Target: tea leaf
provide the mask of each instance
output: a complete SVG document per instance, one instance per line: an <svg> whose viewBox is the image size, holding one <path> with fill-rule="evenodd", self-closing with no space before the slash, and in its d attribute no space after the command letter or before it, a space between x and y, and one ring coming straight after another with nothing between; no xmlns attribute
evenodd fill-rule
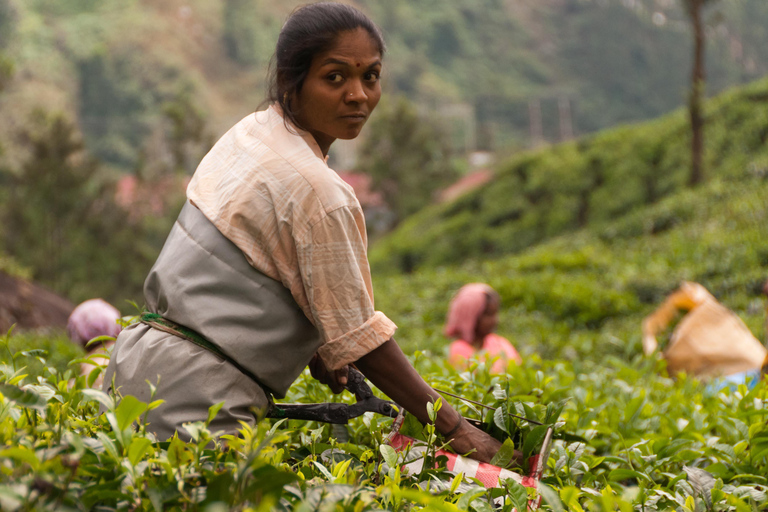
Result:
<svg viewBox="0 0 768 512"><path fill-rule="evenodd" d="M469 510L469 507L473 500L485 494L486 490L483 488L478 487L470 490L460 496L456 503L456 507L461 510Z"/></svg>
<svg viewBox="0 0 768 512"><path fill-rule="evenodd" d="M138 463L149 450L153 444L149 439L142 437L135 437L132 441L128 449L128 458L132 465L136 466Z"/></svg>
<svg viewBox="0 0 768 512"><path fill-rule="evenodd" d="M503 408L499 407L494 411L493 416L494 424L500 429L509 435L509 431L506 423L507 421L507 416L504 412Z"/></svg>
<svg viewBox="0 0 768 512"><path fill-rule="evenodd" d="M45 397L43 397L35 387L20 388L16 386L3 383L0 383L0 393L7 398L14 401L19 405L24 407L28 407L39 410L44 410L47 405L47 401Z"/></svg>
<svg viewBox="0 0 768 512"><path fill-rule="evenodd" d="M205 424L207 427L214 420L218 413L225 404L224 400L209 407L208 412L207 418Z"/></svg>
<svg viewBox="0 0 768 512"><path fill-rule="evenodd" d="M508 495L515 509L519 512L524 512L528 510L528 496L526 488L512 479L507 479L505 482L505 486L508 491Z"/></svg>
<svg viewBox="0 0 768 512"><path fill-rule="evenodd" d="M492 459L490 464L504 468L510 465L510 464L514 459L515 453L515 448L513 440L511 438L507 438Z"/></svg>
<svg viewBox="0 0 768 512"><path fill-rule="evenodd" d="M27 463L33 471L37 471L40 465L40 461L34 451L26 447L21 446L4 449L0 453L0 457L6 457L21 462Z"/></svg>
<svg viewBox="0 0 768 512"><path fill-rule="evenodd" d="M550 487L542 482L538 484L537 490L542 497L544 502L545 502L556 512L565 512L563 505L557 493Z"/></svg>
<svg viewBox="0 0 768 512"><path fill-rule="evenodd" d="M397 453L391 446L382 444L379 449L387 465L391 468L396 467L398 458Z"/></svg>
<svg viewBox="0 0 768 512"><path fill-rule="evenodd" d="M124 430L128 427L141 416L141 414L147 410L147 404L130 395L129 395L122 398L115 411L115 415L119 429Z"/></svg>
<svg viewBox="0 0 768 512"><path fill-rule="evenodd" d="M536 454L542 443L548 429L547 425L540 425L535 427L527 434L523 446L523 454L525 461L531 456Z"/></svg>

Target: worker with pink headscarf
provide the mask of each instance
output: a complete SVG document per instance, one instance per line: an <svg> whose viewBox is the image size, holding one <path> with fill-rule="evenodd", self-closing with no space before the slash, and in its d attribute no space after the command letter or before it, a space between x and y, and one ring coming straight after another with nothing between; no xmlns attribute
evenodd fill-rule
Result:
<svg viewBox="0 0 768 512"><path fill-rule="evenodd" d="M519 354L508 340L494 332L498 324L498 316L500 305L500 296L494 289L484 283L473 283L463 286L451 301L445 329L445 335L454 339L449 348L448 362L456 368L466 368L470 359L475 358L483 362L491 362L490 373L504 373L510 360L520 365L522 360Z"/></svg>

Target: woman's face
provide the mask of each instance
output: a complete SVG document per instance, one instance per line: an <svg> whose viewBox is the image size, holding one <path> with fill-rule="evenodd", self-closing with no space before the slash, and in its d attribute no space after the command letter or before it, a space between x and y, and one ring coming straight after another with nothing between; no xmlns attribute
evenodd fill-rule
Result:
<svg viewBox="0 0 768 512"><path fill-rule="evenodd" d="M494 332L498 324L498 317L500 304L499 301L491 297L488 297L486 309L478 319L476 327L476 333L477 339L481 340L485 338L485 336Z"/></svg>
<svg viewBox="0 0 768 512"><path fill-rule="evenodd" d="M357 137L368 118L378 103L381 95L381 90L379 81L382 67L381 56L373 40L364 28L356 29L340 33L333 48L314 57L300 92L295 95L296 117L299 124L311 133L326 156L332 141L338 139L352 139Z"/></svg>

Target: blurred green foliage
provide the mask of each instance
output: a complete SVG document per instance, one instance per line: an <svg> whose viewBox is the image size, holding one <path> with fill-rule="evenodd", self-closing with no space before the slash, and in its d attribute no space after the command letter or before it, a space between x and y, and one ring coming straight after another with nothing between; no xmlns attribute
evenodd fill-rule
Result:
<svg viewBox="0 0 768 512"><path fill-rule="evenodd" d="M453 266L424 267L408 275L374 273L377 309L382 310L400 326L396 337L406 351L430 350L443 356L449 341L441 334L450 298L464 284L477 281L488 282L502 297L499 332L513 342L521 353L580 360L601 358L607 355L625 356L640 352L640 325L643 317L653 311L684 279L699 282L742 318L759 339L765 339L765 311L760 288L768 276L768 254L765 250L768 186L767 176L745 176L739 180L713 180L695 193L686 190L670 196L655 205L632 212L612 222L605 222L543 242L518 254L486 260L473 259Z"/></svg>
<svg viewBox="0 0 768 512"><path fill-rule="evenodd" d="M157 439L144 419L146 410L162 405L160 397L146 404L130 396L116 404L112 396L87 387L86 376L77 376L77 359L67 369L44 349L54 346L42 336L26 338L23 352L9 346L5 336L0 337L0 500L3 510L93 509L304 510L496 510L511 512L530 496L511 484L488 490L467 474L457 476L426 464L420 472L406 470L403 455L385 444L392 427L392 419L367 413L344 426L293 420L263 420L255 427L243 427L238 434L215 438L210 424L219 407L211 407L207 420L184 424L185 438ZM768 385L763 381L750 390L745 386L719 389L689 378L668 379L660 362L637 355L626 359L605 355L598 361L544 360L533 354L520 367L511 362L505 375L491 375L483 364L473 364L468 371L457 372L440 359L420 350L413 355L414 366L435 387L486 404L501 403L531 419L555 424L555 439L538 492L531 489L531 499L543 495L542 510L605 512L619 510L742 511L763 510L768 503L765 475L768 464ZM305 372L292 387L286 399L293 402L355 401L349 392L334 396ZM467 419L484 415L474 405L451 399ZM539 453L538 436L516 447L527 453Z"/></svg>
<svg viewBox="0 0 768 512"><path fill-rule="evenodd" d="M268 8L268 0L225 0L223 7L223 19L222 40L227 56L237 63L248 67L265 68L268 63L268 58L273 50L283 21Z"/></svg>
<svg viewBox="0 0 768 512"><path fill-rule="evenodd" d="M17 19L17 14L11 0L2 0L0 3L0 49L4 49L12 39L15 31Z"/></svg>

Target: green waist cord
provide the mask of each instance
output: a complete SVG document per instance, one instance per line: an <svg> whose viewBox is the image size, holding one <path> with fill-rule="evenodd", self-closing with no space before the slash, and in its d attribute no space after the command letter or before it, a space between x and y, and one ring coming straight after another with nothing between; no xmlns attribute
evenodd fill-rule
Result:
<svg viewBox="0 0 768 512"><path fill-rule="evenodd" d="M261 387L265 392L270 403L272 402L271 392L249 371L227 355L218 347L195 331L173 322L155 313L145 312L140 315L140 322L158 330L168 333L187 340L207 350L228 362Z"/></svg>

